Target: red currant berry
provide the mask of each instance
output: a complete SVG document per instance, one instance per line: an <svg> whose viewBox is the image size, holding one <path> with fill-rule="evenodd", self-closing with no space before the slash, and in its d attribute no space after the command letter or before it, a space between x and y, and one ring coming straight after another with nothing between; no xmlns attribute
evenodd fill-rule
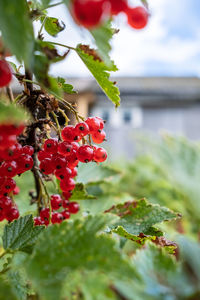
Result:
<svg viewBox="0 0 200 300"><path fill-rule="evenodd" d="M71 168L71 176L72 178L76 177L78 172L77 173L77 168L73 168L72 170Z"/></svg>
<svg viewBox="0 0 200 300"><path fill-rule="evenodd" d="M38 152L38 160L41 161L45 159L46 158L47 158L51 159L52 157L52 155L48 153L43 150L42 150Z"/></svg>
<svg viewBox="0 0 200 300"><path fill-rule="evenodd" d="M68 168L72 169L76 167L78 165L79 161L77 158L77 156L75 152L74 152L68 157L67 158L67 164Z"/></svg>
<svg viewBox="0 0 200 300"><path fill-rule="evenodd" d="M123 11L126 11L127 7L128 7L127 0L109 0L109 2L111 6L110 10L111 14L112 15L116 15Z"/></svg>
<svg viewBox="0 0 200 300"><path fill-rule="evenodd" d="M106 160L107 158L107 153L105 149L103 148L98 148L94 150L94 161L98 162L102 162Z"/></svg>
<svg viewBox="0 0 200 300"><path fill-rule="evenodd" d="M100 121L95 117L92 117L88 118L85 122L88 124L89 128L89 133L92 133L98 131L100 129L101 125Z"/></svg>
<svg viewBox="0 0 200 300"><path fill-rule="evenodd" d="M12 199L10 197L6 196L4 196L3 199L3 209L4 207L5 211L9 211L12 207L13 206Z"/></svg>
<svg viewBox="0 0 200 300"><path fill-rule="evenodd" d="M17 186L16 186L13 191L14 196L15 195L18 195L20 191L20 188Z"/></svg>
<svg viewBox="0 0 200 300"><path fill-rule="evenodd" d="M75 127L71 125L69 125L65 127L62 130L61 135L64 141L68 142L79 141L80 139L79 135L78 137L75 130Z"/></svg>
<svg viewBox="0 0 200 300"><path fill-rule="evenodd" d="M66 200L63 200L62 204L63 208L68 208L69 200L65 199Z"/></svg>
<svg viewBox="0 0 200 300"><path fill-rule="evenodd" d="M0 150L4 150L12 146L16 143L17 139L16 141L16 135L8 135L0 134Z"/></svg>
<svg viewBox="0 0 200 300"><path fill-rule="evenodd" d="M71 196L72 195L71 191L66 191L68 192L63 192L62 194L65 199L65 200L69 201L68 200ZM64 206L63 205L63 207L64 207Z"/></svg>
<svg viewBox="0 0 200 300"><path fill-rule="evenodd" d="M6 60L0 60L0 88L1 88L8 85L11 82L12 78L12 72L10 67Z"/></svg>
<svg viewBox="0 0 200 300"><path fill-rule="evenodd" d="M58 151L61 155L65 156L69 156L71 153L73 149L73 145L70 144L72 143L66 142L65 141L60 143L59 143L58 147Z"/></svg>
<svg viewBox="0 0 200 300"><path fill-rule="evenodd" d="M78 123L75 127L75 130L78 136L84 137L85 136L89 133L89 127L86 122L80 122L82 123Z"/></svg>
<svg viewBox="0 0 200 300"><path fill-rule="evenodd" d="M86 1L78 0L74 0L73 2L72 13L76 22L81 25L87 28L93 28L99 26L102 20L104 12L104 0L84 0Z"/></svg>
<svg viewBox="0 0 200 300"><path fill-rule="evenodd" d="M11 208L5 212L6 219L10 222L12 222L14 220L19 218L19 212L17 208L13 206Z"/></svg>
<svg viewBox="0 0 200 300"><path fill-rule="evenodd" d="M61 190L65 192L72 191L75 187L75 183L73 179L71 178L66 179L68 180L61 180L60 182L60 186Z"/></svg>
<svg viewBox="0 0 200 300"><path fill-rule="evenodd" d="M24 154L28 154L26 155L32 156L34 153L34 148L31 146L27 145L22 148L22 153Z"/></svg>
<svg viewBox="0 0 200 300"><path fill-rule="evenodd" d="M35 217L34 220L34 225L37 226L45 225L44 221L39 217Z"/></svg>
<svg viewBox="0 0 200 300"><path fill-rule="evenodd" d="M75 214L78 213L78 212L80 208L78 203L76 202L69 202L68 206L68 210L71 214Z"/></svg>
<svg viewBox="0 0 200 300"><path fill-rule="evenodd" d="M0 170L2 175L6 177L13 177L17 175L17 165L15 161L6 161L1 165Z"/></svg>
<svg viewBox="0 0 200 300"><path fill-rule="evenodd" d="M50 153L48 154L53 154L57 153L58 145L58 141L55 139L49 139L47 140L46 140L43 147L45 152Z"/></svg>
<svg viewBox="0 0 200 300"><path fill-rule="evenodd" d="M0 222L4 220L5 220L5 215L4 211L0 209Z"/></svg>
<svg viewBox="0 0 200 300"><path fill-rule="evenodd" d="M51 204L52 210L58 210L62 205L62 199L60 195L56 194L55 194L51 196Z"/></svg>
<svg viewBox="0 0 200 300"><path fill-rule="evenodd" d="M98 131L92 134L92 138L93 142L97 144L101 144L105 139L106 137L106 132L105 134L104 130L100 131Z"/></svg>
<svg viewBox="0 0 200 300"><path fill-rule="evenodd" d="M31 169L32 169L33 165L34 164L33 159L30 155L24 154L22 155L16 160L17 164L17 170L18 174L24 173L25 172Z"/></svg>
<svg viewBox="0 0 200 300"><path fill-rule="evenodd" d="M147 25L149 16L148 11L143 7L139 6L139 7L132 8L128 8L126 11L127 18L128 20L128 24L135 29L142 29Z"/></svg>
<svg viewBox="0 0 200 300"><path fill-rule="evenodd" d="M10 147L6 149L1 153L1 157L6 160L12 160L17 158L21 155L22 151L22 146L18 143L15 144Z"/></svg>
<svg viewBox="0 0 200 300"><path fill-rule="evenodd" d="M84 145L80 147L77 152L77 157L80 162L87 163L91 161L92 161L94 153L93 148L91 146L87 145Z"/></svg>
<svg viewBox="0 0 200 300"><path fill-rule="evenodd" d="M40 218L43 219L41 220L45 222L45 225L48 225L49 224L49 220L50 214L49 208L43 208L40 212Z"/></svg>
<svg viewBox="0 0 200 300"><path fill-rule="evenodd" d="M52 162L55 170L64 170L66 168L67 164L66 158L58 154L56 155L54 155L52 159Z"/></svg>
<svg viewBox="0 0 200 300"><path fill-rule="evenodd" d="M45 159L41 161L39 166L42 173L44 173L46 175L52 174L53 173L55 169L51 159L47 158L45 158Z"/></svg>
<svg viewBox="0 0 200 300"><path fill-rule="evenodd" d="M72 176L72 172L71 169L70 169L66 167L65 169L57 170L56 170L54 174L55 174L56 178L60 180L66 179L70 177L74 177Z"/></svg>
<svg viewBox="0 0 200 300"><path fill-rule="evenodd" d="M56 224L56 223L60 224L63 220L63 215L62 214L57 212L53 212L52 215L51 220L52 224Z"/></svg>
<svg viewBox="0 0 200 300"><path fill-rule="evenodd" d="M80 147L78 143L76 142L72 142L71 144L73 147L73 151L75 151L76 152L79 148Z"/></svg>
<svg viewBox="0 0 200 300"><path fill-rule="evenodd" d="M105 122L102 118L98 117L94 117L100 122L100 128L98 129L102 130L104 127L104 122Z"/></svg>
<svg viewBox="0 0 200 300"><path fill-rule="evenodd" d="M1 191L4 195L4 193L8 193L12 192L15 188L16 186L16 182L11 178L6 178L4 183L1 188Z"/></svg>
<svg viewBox="0 0 200 300"><path fill-rule="evenodd" d="M64 220L65 220L70 218L70 214L69 211L65 210L61 212L62 215Z"/></svg>

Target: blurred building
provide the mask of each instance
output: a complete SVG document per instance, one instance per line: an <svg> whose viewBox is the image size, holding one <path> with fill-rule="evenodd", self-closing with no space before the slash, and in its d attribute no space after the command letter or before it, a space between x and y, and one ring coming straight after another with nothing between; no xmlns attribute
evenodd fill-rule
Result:
<svg viewBox="0 0 200 300"><path fill-rule="evenodd" d="M118 85L121 93L121 106L116 110L114 106L106 97L94 80L84 79L68 79L67 82L72 84L79 92L79 94L69 95L64 96L67 100L76 105L81 115L85 117L89 115L97 115L106 120L106 129L108 141L104 146L112 151L112 155L115 158L120 156L129 157L133 156L134 152L134 135L142 132L149 132L158 134L162 129L172 134L183 135L191 139L200 139L200 78L187 77L136 77L128 78L124 77L116 79ZM70 115L71 123L75 122L73 115Z"/></svg>

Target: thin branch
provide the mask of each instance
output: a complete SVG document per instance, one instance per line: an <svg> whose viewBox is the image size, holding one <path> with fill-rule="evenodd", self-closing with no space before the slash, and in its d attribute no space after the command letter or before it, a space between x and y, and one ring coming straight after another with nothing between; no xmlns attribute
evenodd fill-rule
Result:
<svg viewBox="0 0 200 300"><path fill-rule="evenodd" d="M43 10L45 10L59 5L64 4L64 2L62 1L57 3L56 3L48 6L42 9Z"/></svg>
<svg viewBox="0 0 200 300"><path fill-rule="evenodd" d="M52 111L51 113L55 121L57 127L57 131L59 136L60 141L61 139L61 130L60 125L58 121L58 119L55 113Z"/></svg>
<svg viewBox="0 0 200 300"><path fill-rule="evenodd" d="M41 39L41 35L43 28L44 28L47 17L48 16L45 16L41 26L38 32L38 39Z"/></svg>
<svg viewBox="0 0 200 300"><path fill-rule="evenodd" d="M55 42L49 41L47 41L47 43L51 43L51 44L63 47L68 48L68 49L76 51L76 48L70 46Z"/></svg>
<svg viewBox="0 0 200 300"><path fill-rule="evenodd" d="M6 88L6 90L7 94L11 103L15 102L14 101L14 98L12 90L8 85Z"/></svg>

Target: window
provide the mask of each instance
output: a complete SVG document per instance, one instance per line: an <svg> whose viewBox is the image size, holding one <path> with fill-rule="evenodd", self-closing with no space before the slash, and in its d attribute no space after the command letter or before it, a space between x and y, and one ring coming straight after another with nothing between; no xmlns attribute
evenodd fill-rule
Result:
<svg viewBox="0 0 200 300"><path fill-rule="evenodd" d="M128 124L131 123L132 119L132 112L130 111L125 111L123 114L123 119L124 123Z"/></svg>

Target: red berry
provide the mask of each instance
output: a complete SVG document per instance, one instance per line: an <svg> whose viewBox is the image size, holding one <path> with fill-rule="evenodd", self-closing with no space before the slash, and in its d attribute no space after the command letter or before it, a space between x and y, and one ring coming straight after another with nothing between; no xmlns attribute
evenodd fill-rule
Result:
<svg viewBox="0 0 200 300"><path fill-rule="evenodd" d="M8 63L4 60L0 60L0 88L1 88L8 85L11 82L12 78L12 74L11 69Z"/></svg>
<svg viewBox="0 0 200 300"><path fill-rule="evenodd" d="M1 191L4 195L4 193L8 193L12 192L15 188L16 186L16 182L11 178L6 178L3 185L1 187Z"/></svg>
<svg viewBox="0 0 200 300"><path fill-rule="evenodd" d="M78 143L76 142L72 142L71 144L73 147L73 151L75 151L76 152L79 148L80 147Z"/></svg>
<svg viewBox="0 0 200 300"><path fill-rule="evenodd" d="M58 151L61 155L65 156L69 156L71 153L73 149L73 145L70 143L65 141L60 143L59 143L58 147Z"/></svg>
<svg viewBox="0 0 200 300"><path fill-rule="evenodd" d="M50 214L49 208L43 208L40 212L40 217L43 222L44 220L45 225L48 225L49 224L49 220Z"/></svg>
<svg viewBox="0 0 200 300"><path fill-rule="evenodd" d="M72 13L76 22L81 25L87 28L93 28L99 26L102 20L104 12L104 0L74 0L73 3L72 9Z"/></svg>
<svg viewBox="0 0 200 300"><path fill-rule="evenodd" d="M72 172L71 169L70 169L66 167L65 169L58 170L57 169L54 173L57 179L58 178L60 180L66 179L70 177L74 177L72 176Z"/></svg>
<svg viewBox="0 0 200 300"><path fill-rule="evenodd" d="M133 8L128 8L126 11L127 18L128 20L128 24L135 29L141 29L145 27L147 25L149 16L148 12L144 7L140 6Z"/></svg>
<svg viewBox="0 0 200 300"><path fill-rule="evenodd" d="M73 190L75 187L75 183L73 179L71 178L66 179L68 180L61 180L60 185L61 190L65 192L67 192Z"/></svg>
<svg viewBox="0 0 200 300"><path fill-rule="evenodd" d="M102 131L98 131L92 134L92 138L93 142L97 144L101 144L105 139L106 135L104 131L105 130L100 130Z"/></svg>
<svg viewBox="0 0 200 300"><path fill-rule="evenodd" d="M110 6L111 6L110 9L111 15L116 15L123 11L125 11L127 8L128 7L127 0L109 0Z"/></svg>
<svg viewBox="0 0 200 300"><path fill-rule="evenodd" d="M10 147L6 149L1 153L1 157L6 160L12 160L17 158L21 155L22 151L22 146L18 143L15 144Z"/></svg>
<svg viewBox="0 0 200 300"><path fill-rule="evenodd" d="M70 218L70 214L69 211L65 210L61 212L62 215L64 220L65 220Z"/></svg>
<svg viewBox="0 0 200 300"><path fill-rule="evenodd" d="M58 210L62 205L62 199L60 195L56 194L55 194L51 196L51 204L52 210Z"/></svg>
<svg viewBox="0 0 200 300"><path fill-rule="evenodd" d="M104 127L104 120L103 119L99 117L94 117L99 121L100 125L100 128L99 128L101 131Z"/></svg>
<svg viewBox="0 0 200 300"><path fill-rule="evenodd" d="M67 164L66 158L61 155L57 154L58 155L54 155L52 159L52 162L55 170L64 170L66 168Z"/></svg>
<svg viewBox="0 0 200 300"><path fill-rule="evenodd" d="M73 178L77 176L77 168L73 168L72 170L71 168L71 177Z"/></svg>
<svg viewBox="0 0 200 300"><path fill-rule="evenodd" d="M48 158L46 158L40 162L40 166L39 166L42 173L44 173L46 175L52 174L53 173L55 169L53 163L52 165L52 160Z"/></svg>
<svg viewBox="0 0 200 300"><path fill-rule="evenodd" d="M22 155L16 160L17 164L17 170L18 174L24 173L24 172L29 170L32 169L33 165L34 164L33 159L30 155L24 154Z"/></svg>
<svg viewBox="0 0 200 300"><path fill-rule="evenodd" d="M65 199L65 200L69 201L68 200L71 196L72 195L71 191L66 191L68 192L63 192L62 194ZM64 206L63 205L63 207L64 207Z"/></svg>
<svg viewBox="0 0 200 300"><path fill-rule="evenodd" d="M62 204L63 208L68 208L69 200L65 199L66 200L63 200Z"/></svg>
<svg viewBox="0 0 200 300"><path fill-rule="evenodd" d="M32 156L34 152L34 148L31 146L27 145L23 147L21 152L24 154L26 154Z"/></svg>
<svg viewBox="0 0 200 300"><path fill-rule="evenodd" d="M69 156L67 158L67 164L68 168L72 169L76 167L78 165L79 161L77 158L77 156L75 152L74 152Z"/></svg>
<svg viewBox="0 0 200 300"><path fill-rule="evenodd" d="M14 220L19 218L19 212L17 208L13 206L10 208L10 209L5 212L6 219L11 222Z"/></svg>
<svg viewBox="0 0 200 300"><path fill-rule="evenodd" d="M15 161L6 161L1 165L0 170L1 174L6 177L13 177L17 175L17 165Z"/></svg>
<svg viewBox="0 0 200 300"><path fill-rule="evenodd" d="M38 160L41 161L45 159L46 158L47 158L51 159L52 155L48 153L43 150L42 150L38 152Z"/></svg>
<svg viewBox="0 0 200 300"><path fill-rule="evenodd" d="M99 118L93 117L88 118L85 122L88 124L89 128L89 133L92 133L98 131L98 130L102 128L100 128L101 126L101 122L97 119Z"/></svg>
<svg viewBox="0 0 200 300"><path fill-rule="evenodd" d="M44 221L39 217L35 217L34 220L34 225L37 226L45 225Z"/></svg>
<svg viewBox="0 0 200 300"><path fill-rule="evenodd" d="M86 122L80 122L82 123L78 123L75 127L75 130L78 136L84 137L85 136L89 133L89 127Z"/></svg>
<svg viewBox="0 0 200 300"><path fill-rule="evenodd" d="M13 146L16 142L16 135L10 135L0 134L0 150L4 150L8 148L9 147Z"/></svg>
<svg viewBox="0 0 200 300"><path fill-rule="evenodd" d="M79 141L80 139L79 135L78 137L75 130L75 127L71 125L67 125L69 126L64 127L61 132L61 135L64 141L68 142Z"/></svg>
<svg viewBox="0 0 200 300"><path fill-rule="evenodd" d="M93 148L91 146L87 145L84 145L80 147L77 152L77 156L78 160L84 163L86 163L92 161L94 153Z"/></svg>
<svg viewBox="0 0 200 300"><path fill-rule="evenodd" d="M68 206L68 210L71 214L75 214L78 213L78 212L80 208L78 203L76 202L69 202Z"/></svg>
<svg viewBox="0 0 200 300"><path fill-rule="evenodd" d="M56 224L56 223L60 224L63 220L63 215L62 214L57 212L53 212L52 215L51 220L52 224Z"/></svg>
<svg viewBox="0 0 200 300"><path fill-rule="evenodd" d="M58 141L55 139L49 139L47 140L46 140L43 147L45 152L50 153L48 154L53 154L57 153L58 145Z"/></svg>
<svg viewBox="0 0 200 300"><path fill-rule="evenodd" d="M16 186L13 191L14 196L15 195L18 195L20 191L20 188L17 186Z"/></svg>
<svg viewBox="0 0 200 300"><path fill-rule="evenodd" d="M9 211L12 207L13 206L12 199L10 197L6 196L4 196L2 200L3 200L3 209L4 207L5 211Z"/></svg>
<svg viewBox="0 0 200 300"><path fill-rule="evenodd" d="M106 160L107 158L107 153L105 149L103 148L98 148L94 150L94 161L98 162L102 162Z"/></svg>

